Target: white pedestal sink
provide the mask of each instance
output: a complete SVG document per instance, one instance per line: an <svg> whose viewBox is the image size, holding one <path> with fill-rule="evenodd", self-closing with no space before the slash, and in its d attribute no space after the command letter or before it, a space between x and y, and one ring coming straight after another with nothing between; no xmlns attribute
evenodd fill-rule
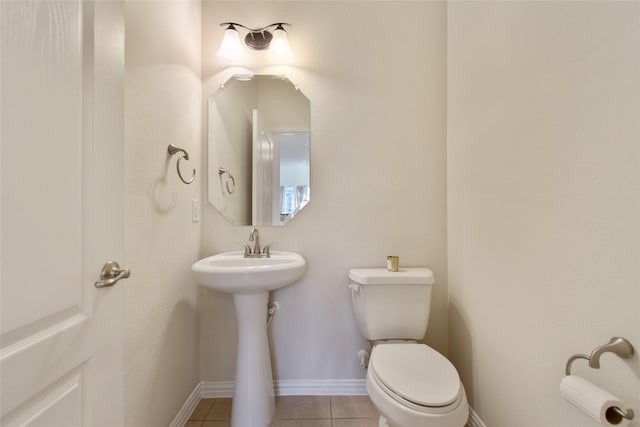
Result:
<svg viewBox="0 0 640 427"><path fill-rule="evenodd" d="M275 412L275 401L266 324L268 307L269 291L281 288L294 282L301 277L305 269L305 259L298 254L290 252L272 251L270 258L243 258L243 252L228 252L205 258L193 264L192 269L199 284L223 292L233 294L238 327L238 345L234 393L232 411L232 427L269 427Z"/></svg>

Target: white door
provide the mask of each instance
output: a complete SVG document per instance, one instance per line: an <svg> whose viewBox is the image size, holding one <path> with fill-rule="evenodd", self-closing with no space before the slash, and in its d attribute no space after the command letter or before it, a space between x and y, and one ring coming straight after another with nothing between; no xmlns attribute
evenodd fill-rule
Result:
<svg viewBox="0 0 640 427"><path fill-rule="evenodd" d="M257 225L280 225L278 212L277 222L273 216L273 196L272 192L273 182L273 144L271 140L271 127L263 116L257 109L253 109L252 124L252 224Z"/></svg>
<svg viewBox="0 0 640 427"><path fill-rule="evenodd" d="M122 287L127 284L125 279L112 287L98 289L94 286L104 263L110 260L122 262L123 93L124 29L122 3L110 1L66 1L0 0L1 46L1 192L1 233L0 274L1 278L0 425L62 427L81 425L119 426L123 424L122 379Z"/></svg>

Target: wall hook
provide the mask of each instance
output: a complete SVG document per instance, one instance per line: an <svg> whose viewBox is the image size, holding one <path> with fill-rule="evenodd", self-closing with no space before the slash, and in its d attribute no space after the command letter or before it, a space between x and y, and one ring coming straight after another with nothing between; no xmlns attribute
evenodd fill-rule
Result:
<svg viewBox="0 0 640 427"><path fill-rule="evenodd" d="M189 155L185 149L179 148L172 144L169 144L168 149L168 153L172 156L177 153L180 153L176 166L177 171L178 175L182 182L186 184L190 184L194 181L195 177L196 171L197 170L193 169L192 176L189 180L185 180L185 179L182 175L180 168L180 162L184 159L189 160Z"/></svg>

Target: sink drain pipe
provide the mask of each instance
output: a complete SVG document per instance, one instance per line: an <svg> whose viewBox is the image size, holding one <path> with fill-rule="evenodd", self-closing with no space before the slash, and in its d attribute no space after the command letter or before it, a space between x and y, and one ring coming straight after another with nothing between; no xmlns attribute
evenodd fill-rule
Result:
<svg viewBox="0 0 640 427"><path fill-rule="evenodd" d="M266 326L269 327L270 324L277 310L278 311L280 307L280 306L279 302L275 301L270 302L268 309Z"/></svg>

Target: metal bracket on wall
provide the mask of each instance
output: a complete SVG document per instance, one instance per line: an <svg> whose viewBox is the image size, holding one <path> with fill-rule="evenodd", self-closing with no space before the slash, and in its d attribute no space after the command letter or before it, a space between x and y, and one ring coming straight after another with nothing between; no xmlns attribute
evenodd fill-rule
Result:
<svg viewBox="0 0 640 427"><path fill-rule="evenodd" d="M172 144L169 144L168 149L168 153L172 156L177 153L180 153L176 165L177 172L179 177L182 182L186 184L190 184L194 181L195 177L196 171L197 170L193 169L192 176L188 181L182 175L180 167L180 164L183 159L189 160L189 155L185 149L179 148Z"/></svg>
<svg viewBox="0 0 640 427"><path fill-rule="evenodd" d="M578 359L584 359L589 361L589 367L597 369L600 368L600 356L604 353L610 352L615 354L619 357L625 359L632 357L634 349L631 343L623 337L612 337L609 342L594 349L589 356L582 354L575 354L568 359L565 369L565 374L570 376L571 366L574 361Z"/></svg>

